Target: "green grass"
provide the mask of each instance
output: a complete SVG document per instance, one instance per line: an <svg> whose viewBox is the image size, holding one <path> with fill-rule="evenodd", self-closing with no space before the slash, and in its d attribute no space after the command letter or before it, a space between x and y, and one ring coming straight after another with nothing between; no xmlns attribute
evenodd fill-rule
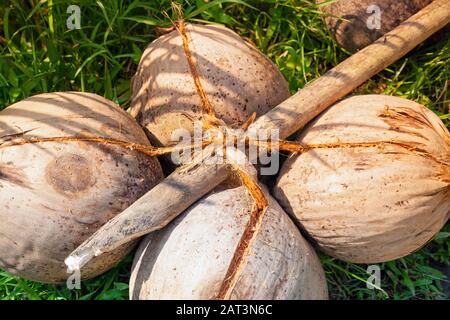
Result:
<svg viewBox="0 0 450 320"><path fill-rule="evenodd" d="M144 48L155 38L155 26L169 26L169 17L176 18L170 7L170 1L81 0L25 1L12 0L0 3L0 109L31 95L43 92L75 90L94 92L113 100L126 109L130 102L130 81ZM186 19L199 22L215 22L225 24L255 44L278 65L289 82L293 93L347 57L348 53L336 46L326 29L317 10L310 1L290 0L237 1L211 1L191 0L182 2ZM380 265L382 278L380 290L366 289L367 266L348 264L321 254L321 259L326 271L331 297L335 299L447 299L442 287L449 281L437 267L450 264L450 228L448 224L438 236L423 249L405 258ZM422 103L435 112L450 126L449 104L450 38L442 36L437 41L427 42L359 88L356 93L384 93L404 97ZM121 265L100 277L84 282L80 291L70 291L63 286L44 285L22 280L0 271L0 299L128 299L127 281L131 260L130 256ZM81 30L66 30L67 8L72 3L81 7Z"/></svg>

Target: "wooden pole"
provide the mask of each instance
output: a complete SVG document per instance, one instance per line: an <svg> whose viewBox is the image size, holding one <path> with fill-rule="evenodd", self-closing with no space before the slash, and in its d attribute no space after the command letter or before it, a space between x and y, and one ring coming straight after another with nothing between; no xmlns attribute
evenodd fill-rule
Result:
<svg viewBox="0 0 450 320"><path fill-rule="evenodd" d="M249 130L279 130L281 138L285 138L296 132L332 104L344 97L371 77L399 59L438 30L450 23L450 0L436 0L432 3L372 44L348 58L337 66L303 88L299 92L259 118L250 126ZM229 170L226 164L208 165L203 164L187 172L176 171L121 213L102 227L74 251L66 260L68 267L73 270L80 268L95 256L111 251L123 244L156 230L161 229L200 198L226 179Z"/></svg>

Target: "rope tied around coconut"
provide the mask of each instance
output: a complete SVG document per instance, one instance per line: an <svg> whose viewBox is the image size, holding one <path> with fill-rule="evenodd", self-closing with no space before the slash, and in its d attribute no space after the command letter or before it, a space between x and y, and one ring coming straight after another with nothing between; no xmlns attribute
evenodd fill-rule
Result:
<svg viewBox="0 0 450 320"><path fill-rule="evenodd" d="M242 182L246 187L254 201L254 205L251 211L248 223L237 246L221 285L217 299L229 299L238 279L246 264L246 260L251 251L253 241L258 233L268 205L268 201L258 183L254 167L250 165L243 165L233 161L236 155L231 149L227 149L227 137L231 136L234 146L241 142L246 146L255 145L259 148L264 148L271 152L283 151L301 154L316 149L345 148L384 148L394 145L403 149L407 152L412 152L418 155L428 157L426 150L421 150L419 146L407 142L393 141L356 142L338 142L330 144L323 144L307 145L295 142L281 140L275 141L263 141L255 138L246 131L257 115L253 114L241 127L244 132L230 128L221 120L215 116L213 107L207 98L207 94L202 85L201 79L189 46L189 34L184 22L181 18L174 25L182 37L185 54L197 93L201 97L202 121L203 127L210 129L210 135L204 137L200 145L206 152L193 158L190 163L184 163L177 171L189 171L193 168L204 163L209 158L215 157L224 159L231 170L235 172L240 177ZM83 249L72 255L65 261L71 270L79 269L93 257L102 254L102 249L82 245ZM166 149L164 153L169 153L175 150L192 150L193 145L186 145L175 149ZM158 147L151 150L158 156ZM133 146L138 151L143 150L134 144ZM238 154L242 157L247 155ZM440 158L435 161L442 161Z"/></svg>
<svg viewBox="0 0 450 320"><path fill-rule="evenodd" d="M216 131L217 147L211 152L217 152L219 156L222 156L225 163L230 164L233 171L235 171L250 194L254 201L254 207L250 214L249 220L234 252L233 256L219 290L216 299L229 299L241 273L245 266L247 258L251 250L252 245L259 230L265 213L268 207L268 201L259 185L258 186L256 171L251 175L249 167L251 166L248 161L244 162L250 166L242 166L238 161L234 161L233 153L230 158L230 149L227 149L227 136L232 136L234 139L233 143L235 147L238 140L238 132L228 127L225 122L216 117L214 109L207 96L205 91L190 48L190 42L184 19L180 19L175 23L175 27L181 36L183 49L197 93L200 98L202 106L202 125L209 130ZM180 170L186 170L204 161L204 160L211 155L207 153ZM244 131L251 124L256 117L256 114L252 114L250 118L243 125ZM238 156L240 156L247 160L245 155L238 152Z"/></svg>
<svg viewBox="0 0 450 320"><path fill-rule="evenodd" d="M17 140L17 138L0 144L0 149L1 149L31 144L37 144L57 142L67 143L68 142L86 142L107 145L122 147L122 148L140 152L148 156L154 157L174 152L175 151L181 151L190 148L198 147L196 144L182 145L163 147L156 147L110 138L94 136L68 136L46 137L34 137L26 138L23 136ZM201 144L205 146L211 143L207 140L203 140Z"/></svg>
<svg viewBox="0 0 450 320"><path fill-rule="evenodd" d="M266 121L262 121L259 127L280 129L285 137L297 130L328 106L350 92L352 88L397 59L408 51L428 34L422 33L413 33L404 28L400 27L393 34L402 33L402 36L407 34L410 41L399 43L400 49L396 50L387 48L384 43L379 42L355 55L348 60L332 70L317 83L322 85L311 85L303 90L294 101L283 106L283 111L289 111L293 116L280 119L275 113L271 113L269 117L265 117ZM412 152L420 156L426 156L426 150L421 150L420 146L398 141L352 142L338 142L331 144L306 145L287 141L260 141L251 136L246 132L242 133L236 132L237 136L233 139L235 144L243 141L246 146L251 144L266 148L271 151L286 151L300 154L314 149L327 148L385 148L395 145L403 149L408 153ZM128 228L122 235L119 240L113 238L112 234L106 234L103 241L101 232L91 238L93 242L85 241L68 259L65 264L80 267L90 259L104 251L110 251L128 239L134 237L151 232L142 228L137 233ZM220 149L224 157L230 158L230 151L224 150L224 139L220 133L234 132L214 116L212 107L203 103L202 107L204 111L202 117L204 127L213 129L216 133L211 144L205 147L208 151L206 156L196 157L189 166L182 166L179 170L188 171L198 165L203 166L203 160L218 153ZM250 252L252 243L241 238L223 281L217 298L229 298L242 270L245 266L245 256ZM336 74L348 74L346 70L351 68L372 57L382 57L378 62L372 62L375 66L368 70L349 74L348 80L342 83ZM257 180L251 175L247 175L249 168L242 169L230 162L229 167L242 176L243 184L254 182L257 187ZM425 13L416 17L414 21L418 20L429 26L430 31L436 29L441 23L431 26L437 19L428 19ZM444 6L444 1L436 1L436 6L430 6L429 12L442 13ZM193 64L198 78L193 82L202 85L195 63L189 65L191 72ZM122 227L121 220L116 220L114 226L109 231ZM186 30L184 23L181 18L177 23L179 33L180 28ZM259 187L252 191L247 188L255 201ZM250 119L242 126L245 131L254 120ZM182 47L189 49L188 34ZM296 104L306 104L309 108L296 108ZM170 219L166 219L157 226L162 228ZM262 212L263 205L258 208L258 203L256 199L254 207ZM292 125L295 119L300 119L301 125ZM324 90L316 90L326 86L327 90L324 95ZM252 230L253 237L257 234L258 230ZM169 183L177 182L174 177ZM252 211L250 219L256 216ZM142 211L136 210L138 214L143 215ZM314 113L309 109L314 105ZM447 19L444 15L439 21ZM183 195L178 200L186 199ZM207 97L204 89L202 94ZM264 215L260 214L261 222ZM436 159L441 162L446 159ZM252 179L246 181L246 176ZM96 239L102 241L96 243ZM258 227L257 221L254 225ZM204 195L205 190L201 189ZM393 41L398 38L393 37ZM310 103L306 102L314 100Z"/></svg>

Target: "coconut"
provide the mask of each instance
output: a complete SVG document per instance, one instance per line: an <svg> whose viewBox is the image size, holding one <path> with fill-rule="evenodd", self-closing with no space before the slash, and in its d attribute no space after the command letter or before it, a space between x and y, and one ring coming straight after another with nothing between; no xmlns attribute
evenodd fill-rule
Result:
<svg viewBox="0 0 450 320"><path fill-rule="evenodd" d="M302 144L336 144L342 146L337 148L314 149L300 155L292 155L282 167L278 181L274 189L274 194L286 211L296 218L306 232L329 255L351 262L362 263L378 263L403 257L421 248L443 227L450 215L450 134L440 119L426 107L401 98L381 95L354 96L337 104L327 110L305 129L298 139ZM347 143L358 144L362 142L368 143L357 147L343 147Z"/></svg>
<svg viewBox="0 0 450 320"><path fill-rule="evenodd" d="M326 13L325 20L326 23L339 45L352 52L356 51L365 47L378 39L386 33L392 30L401 23L432 2L432 0L337 0L320 8ZM330 0L317 0L318 4ZM376 24L379 20L379 25Z"/></svg>
<svg viewBox="0 0 450 320"><path fill-rule="evenodd" d="M212 107L216 115L232 128L236 128L243 124L255 111L258 116L263 114L286 99L290 96L288 84L276 66L264 55L230 29L216 25L183 24L184 28L164 35L152 42L144 52L133 80L132 101L131 113L146 130L153 144L160 145L169 145L174 130L180 128L188 129L192 135L193 119L199 119L205 103ZM192 66L196 71L196 77L205 93L203 97L199 95L193 77ZM182 34L188 37L184 44L189 48L190 58L186 55Z"/></svg>
<svg viewBox="0 0 450 320"><path fill-rule="evenodd" d="M160 166L156 159L122 147L86 142L60 142L31 143L0 148L0 200L2 207L0 214L0 268L27 279L50 283L63 282L68 276L63 259L101 226L130 205L163 178ZM6 143L10 140L28 141L42 138L76 136L98 136L149 145L146 135L133 118L112 102L94 94L72 92L37 95L17 103L0 112L1 143ZM116 264L129 252L132 244L128 244L111 253L100 256L87 265L81 272L82 278L90 278L102 273Z"/></svg>
<svg viewBox="0 0 450 320"><path fill-rule="evenodd" d="M221 190L217 190L201 199L167 227L149 235L141 242L135 257L130 283L130 299L213 299L217 297L238 243L248 222L253 200L243 187ZM327 288L323 270L314 251L303 238L295 225L274 200L268 196L269 207L252 247L246 264L231 294L230 299L327 299Z"/></svg>

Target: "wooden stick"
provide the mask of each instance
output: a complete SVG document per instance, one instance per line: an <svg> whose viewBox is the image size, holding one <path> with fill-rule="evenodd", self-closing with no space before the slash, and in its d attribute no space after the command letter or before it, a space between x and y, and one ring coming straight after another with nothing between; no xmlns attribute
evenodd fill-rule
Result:
<svg viewBox="0 0 450 320"><path fill-rule="evenodd" d="M450 6L447 0L435 0L428 6L371 45L358 52L302 89L296 94L256 120L248 130L279 130L281 138L286 138L300 129L324 110L362 84L371 77L399 59L438 30L450 23ZM188 172L176 171L121 213L107 223L81 245L65 260L70 270L79 269L95 256L115 249L121 245L156 230L161 229L200 198L227 178L228 170L227 164L207 165L203 164Z"/></svg>

